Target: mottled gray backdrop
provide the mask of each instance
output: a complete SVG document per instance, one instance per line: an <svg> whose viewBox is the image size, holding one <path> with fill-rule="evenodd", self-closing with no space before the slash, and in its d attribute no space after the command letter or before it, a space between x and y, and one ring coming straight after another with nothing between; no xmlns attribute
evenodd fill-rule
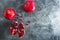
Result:
<svg viewBox="0 0 60 40"><path fill-rule="evenodd" d="M36 3L36 8L35 12L29 15L29 14L24 11L23 10L21 6L22 6L22 4L27 0L0 0L0 40L60 40L60 0L34 0ZM26 33L24 37L21 39L18 37L17 36L13 37L11 36L9 32L9 28L11 25L12 21L10 21L6 20L3 16L3 13L4 9L9 8L7 7L11 7L15 9L18 14L20 9L21 11L22 9L23 22L26 23L28 22L26 21L31 21L29 25L27 26L25 26ZM18 21L20 21L19 19Z"/></svg>

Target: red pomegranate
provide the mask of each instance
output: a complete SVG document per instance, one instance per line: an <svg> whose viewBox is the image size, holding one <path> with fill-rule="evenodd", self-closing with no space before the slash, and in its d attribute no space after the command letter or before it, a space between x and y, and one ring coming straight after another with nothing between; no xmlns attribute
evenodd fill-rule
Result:
<svg viewBox="0 0 60 40"><path fill-rule="evenodd" d="M14 19L16 15L16 11L12 8L8 8L4 10L4 17L9 20L13 20Z"/></svg>
<svg viewBox="0 0 60 40"><path fill-rule="evenodd" d="M30 13L34 11L35 11L36 7L36 5L34 1L26 1L23 5L24 12L25 11Z"/></svg>

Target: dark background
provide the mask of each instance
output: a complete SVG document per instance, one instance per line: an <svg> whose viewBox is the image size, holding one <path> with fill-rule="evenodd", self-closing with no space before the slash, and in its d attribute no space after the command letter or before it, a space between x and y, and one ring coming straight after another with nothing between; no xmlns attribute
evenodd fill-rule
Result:
<svg viewBox="0 0 60 40"><path fill-rule="evenodd" d="M28 13L25 12L25 11L23 11L22 7L21 7L23 3L27 0L0 0L0 40L60 40L60 36L59 33L60 33L60 30L57 30L59 28L59 26L57 26L58 25L56 22L55 28L56 26L58 27L57 29L54 29L54 27L53 27L54 25L53 24L54 24L54 21L53 24L51 22L53 20L54 17L52 19L51 15L54 16L54 14L52 13L52 10L54 12L54 10L56 10L58 8L59 9L60 6L59 6L58 2L59 2L59 0L34 0L36 2L36 9L35 12L29 15ZM9 27L11 26L12 21L9 21L5 19L3 16L3 12L6 8L11 7L14 8L16 10L17 14L19 13L19 10L22 10L23 22L26 23L27 21L31 21L29 25L25 27L26 33L25 36L21 39L19 37L16 36L14 37L11 36L9 32ZM20 21L19 19L18 21ZM55 30L57 30L56 32ZM55 9L55 8L57 8ZM53 8L54 8L54 9ZM56 34L55 34L56 33Z"/></svg>

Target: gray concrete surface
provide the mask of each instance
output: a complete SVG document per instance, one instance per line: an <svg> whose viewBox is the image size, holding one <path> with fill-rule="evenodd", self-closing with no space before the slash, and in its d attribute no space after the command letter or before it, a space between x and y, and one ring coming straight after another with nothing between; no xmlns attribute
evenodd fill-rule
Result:
<svg viewBox="0 0 60 40"><path fill-rule="evenodd" d="M22 8L21 9L22 4L27 0L0 0L0 40L60 40L60 4L59 6L60 2L59 0L34 0L36 3L36 11L33 13L29 15L25 12L24 12ZM16 36L14 37L11 36L9 32L9 28L11 25L12 21L10 21L6 20L3 16L3 13L4 9L9 8L7 7L11 7L15 9L18 15L20 9L21 10L23 11L22 14L23 18L23 22L26 23L28 20L32 22L27 26L25 27L26 33L24 37L25 38L20 39L20 38ZM19 19L19 21L20 21L20 20Z"/></svg>

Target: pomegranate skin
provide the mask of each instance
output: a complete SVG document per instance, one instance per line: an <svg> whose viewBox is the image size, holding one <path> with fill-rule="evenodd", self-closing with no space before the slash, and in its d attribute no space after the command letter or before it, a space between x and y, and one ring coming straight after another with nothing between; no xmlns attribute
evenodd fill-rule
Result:
<svg viewBox="0 0 60 40"><path fill-rule="evenodd" d="M36 5L34 1L26 1L23 5L24 12L25 11L29 13L34 12L36 8Z"/></svg>
<svg viewBox="0 0 60 40"><path fill-rule="evenodd" d="M5 18L9 20L13 20L14 19L16 15L16 11L12 8L8 8L4 10L4 14L3 14Z"/></svg>

